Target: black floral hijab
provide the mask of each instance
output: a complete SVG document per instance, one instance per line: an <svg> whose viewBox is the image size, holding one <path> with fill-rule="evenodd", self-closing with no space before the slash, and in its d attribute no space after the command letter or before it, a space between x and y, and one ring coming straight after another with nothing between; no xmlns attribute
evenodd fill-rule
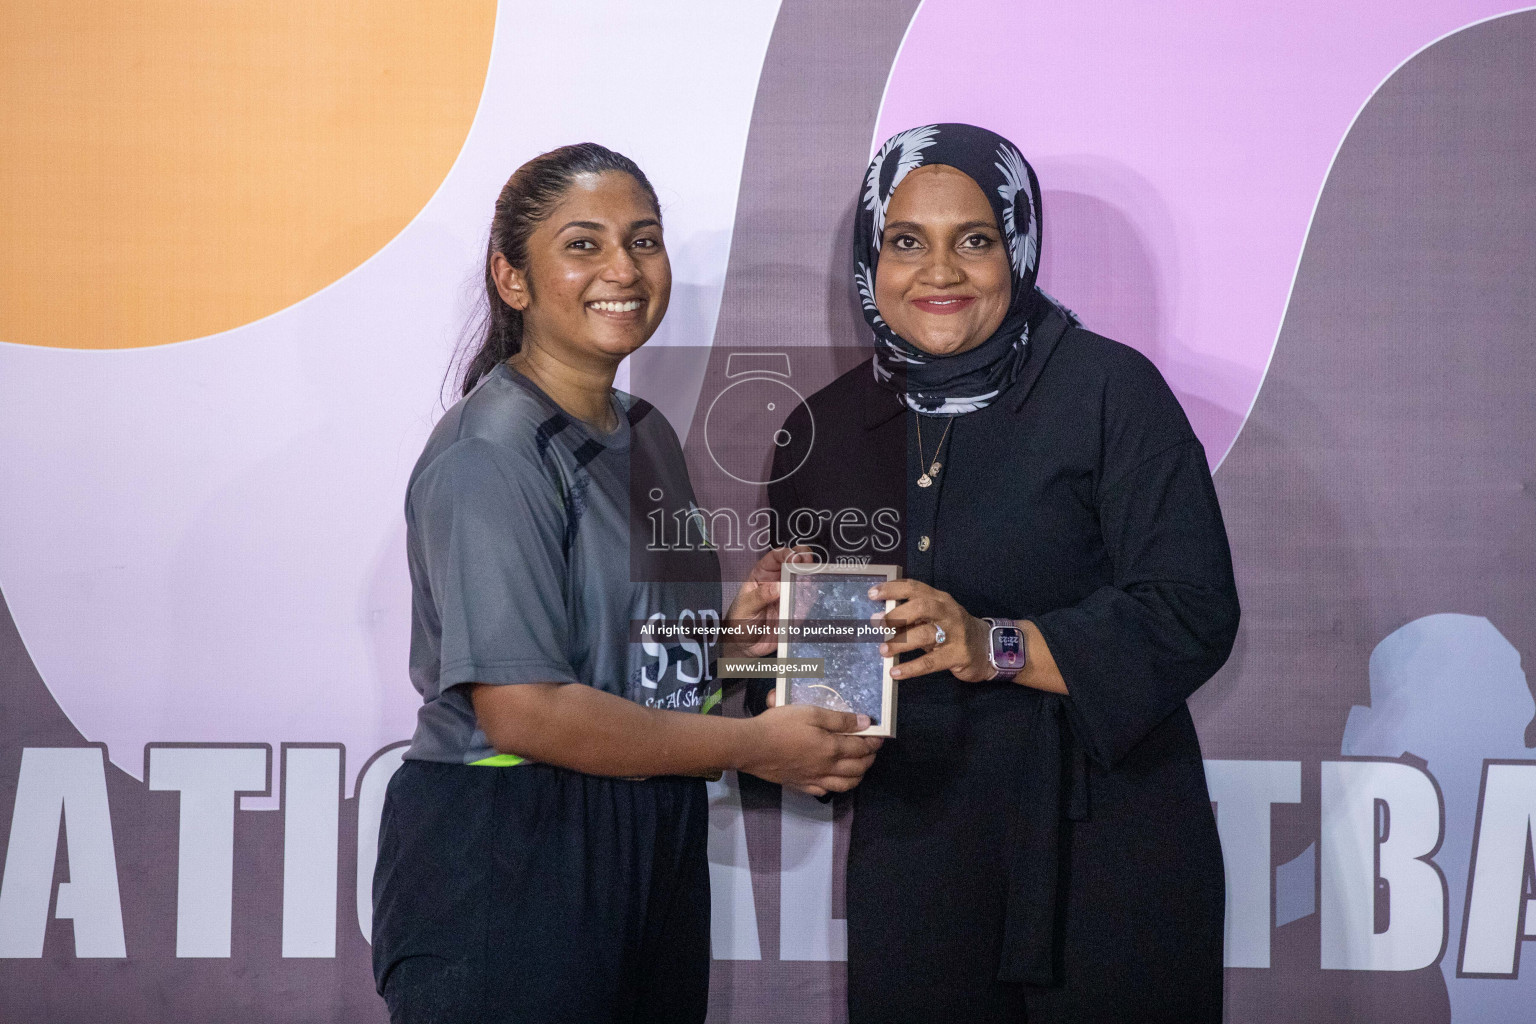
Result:
<svg viewBox="0 0 1536 1024"><path fill-rule="evenodd" d="M929 125L906 130L887 140L869 166L856 216L854 247L856 264L855 277L864 315L875 337L874 378L921 415L954 415L984 408L1012 383L1027 357L1031 320L1051 301L1035 285L1041 242L1040 190L1034 171L1014 144L990 131L970 125L954 123ZM1009 307L998 330L980 346L955 355L936 357L895 334L882 319L874 300L874 280L889 201L904 177L916 168L931 164L949 165L973 178L987 197L1010 256L1012 287Z"/></svg>

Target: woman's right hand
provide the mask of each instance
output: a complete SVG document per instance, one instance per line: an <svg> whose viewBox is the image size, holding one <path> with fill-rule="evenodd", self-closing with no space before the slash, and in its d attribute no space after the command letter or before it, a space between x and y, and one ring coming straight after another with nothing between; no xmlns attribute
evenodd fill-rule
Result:
<svg viewBox="0 0 1536 1024"><path fill-rule="evenodd" d="M830 792L848 792L859 783L883 741L878 737L848 735L869 727L869 717L808 705L794 705L782 708L772 708L750 720L754 741L738 766L741 771L818 797Z"/></svg>

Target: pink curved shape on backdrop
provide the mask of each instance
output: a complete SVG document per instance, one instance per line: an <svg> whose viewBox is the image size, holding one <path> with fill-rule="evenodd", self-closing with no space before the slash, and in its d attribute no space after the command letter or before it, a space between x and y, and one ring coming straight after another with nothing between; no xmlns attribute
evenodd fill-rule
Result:
<svg viewBox="0 0 1536 1024"><path fill-rule="evenodd" d="M1089 328L1134 346L1156 362L1181 400L1214 468L1224 458L1252 405L1274 347L1314 208L1335 154L1359 110L1400 64L1430 43L1472 23L1514 10L1507 1L1449 0L1437 3L1340 0L1295 4L1200 1L1170 5L1084 0L1071 4L1010 0L925 0L911 24L890 75L871 150L890 134L914 125L950 121L977 123L1014 140L1035 165L1045 196L1041 286L1080 314Z"/></svg>

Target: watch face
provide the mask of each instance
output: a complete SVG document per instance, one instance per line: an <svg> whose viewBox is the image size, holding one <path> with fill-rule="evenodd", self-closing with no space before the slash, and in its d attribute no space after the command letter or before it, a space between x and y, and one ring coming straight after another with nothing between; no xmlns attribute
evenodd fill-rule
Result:
<svg viewBox="0 0 1536 1024"><path fill-rule="evenodd" d="M1025 662L1024 640L1022 630L1017 627L998 626L993 628L991 635L992 657L995 667L1005 670L1023 669Z"/></svg>

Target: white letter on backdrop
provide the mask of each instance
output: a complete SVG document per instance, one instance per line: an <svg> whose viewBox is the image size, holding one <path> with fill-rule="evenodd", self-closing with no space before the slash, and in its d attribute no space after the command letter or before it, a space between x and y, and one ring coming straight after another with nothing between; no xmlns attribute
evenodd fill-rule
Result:
<svg viewBox="0 0 1536 1024"><path fill-rule="evenodd" d="M1536 763L1509 763L1485 762L1470 875L1459 974L1510 977L1518 973L1520 944L1526 936L1521 934L1521 915L1535 879L1531 877L1531 826L1536 817Z"/></svg>
<svg viewBox="0 0 1536 1024"><path fill-rule="evenodd" d="M1278 803L1300 803L1301 764L1295 761L1206 760L1205 767L1211 799L1216 802L1216 813L1226 875L1225 967L1269 968L1270 964L1271 918L1271 806Z"/></svg>
<svg viewBox="0 0 1536 1024"><path fill-rule="evenodd" d="M23 748L3 879L0 883L0 958L37 958L42 956L61 817L65 828L69 881L59 883L55 914L60 919L73 919L75 955L81 958L118 958L127 956L102 751L99 747Z"/></svg>
<svg viewBox="0 0 1536 1024"><path fill-rule="evenodd" d="M832 918L832 889L834 866L834 842L833 805L786 788L782 793L781 816L780 960L842 961L847 959L846 920Z"/></svg>
<svg viewBox="0 0 1536 1024"><path fill-rule="evenodd" d="M358 817L358 832L356 890L356 911L359 927L364 938L371 943L372 931L372 885L377 858L380 821L388 783L401 764L408 744L403 742L380 751L368 765L357 782L356 797Z"/></svg>
<svg viewBox="0 0 1536 1024"><path fill-rule="evenodd" d="M761 960L761 953L744 819L740 800L738 775L727 771L720 781L707 782L710 804L708 850L712 903L711 925L712 955L715 960Z"/></svg>
<svg viewBox="0 0 1536 1024"><path fill-rule="evenodd" d="M1321 766L1320 906L1321 966L1325 969L1395 971L1415 970L1436 963L1444 946L1446 914L1446 885L1437 867L1426 859L1439 847L1443 811L1437 786L1425 772L1399 761L1324 761Z"/></svg>
<svg viewBox="0 0 1536 1024"><path fill-rule="evenodd" d="M176 955L182 957L230 957L232 914L234 817L238 793L267 794L270 789L270 749L265 746L177 747L149 746L149 789L181 792L178 859Z"/></svg>
<svg viewBox="0 0 1536 1024"><path fill-rule="evenodd" d="M283 745L282 805L284 820L283 901L282 955L286 957L335 957L336 945L339 811L342 782L343 753L339 747Z"/></svg>

